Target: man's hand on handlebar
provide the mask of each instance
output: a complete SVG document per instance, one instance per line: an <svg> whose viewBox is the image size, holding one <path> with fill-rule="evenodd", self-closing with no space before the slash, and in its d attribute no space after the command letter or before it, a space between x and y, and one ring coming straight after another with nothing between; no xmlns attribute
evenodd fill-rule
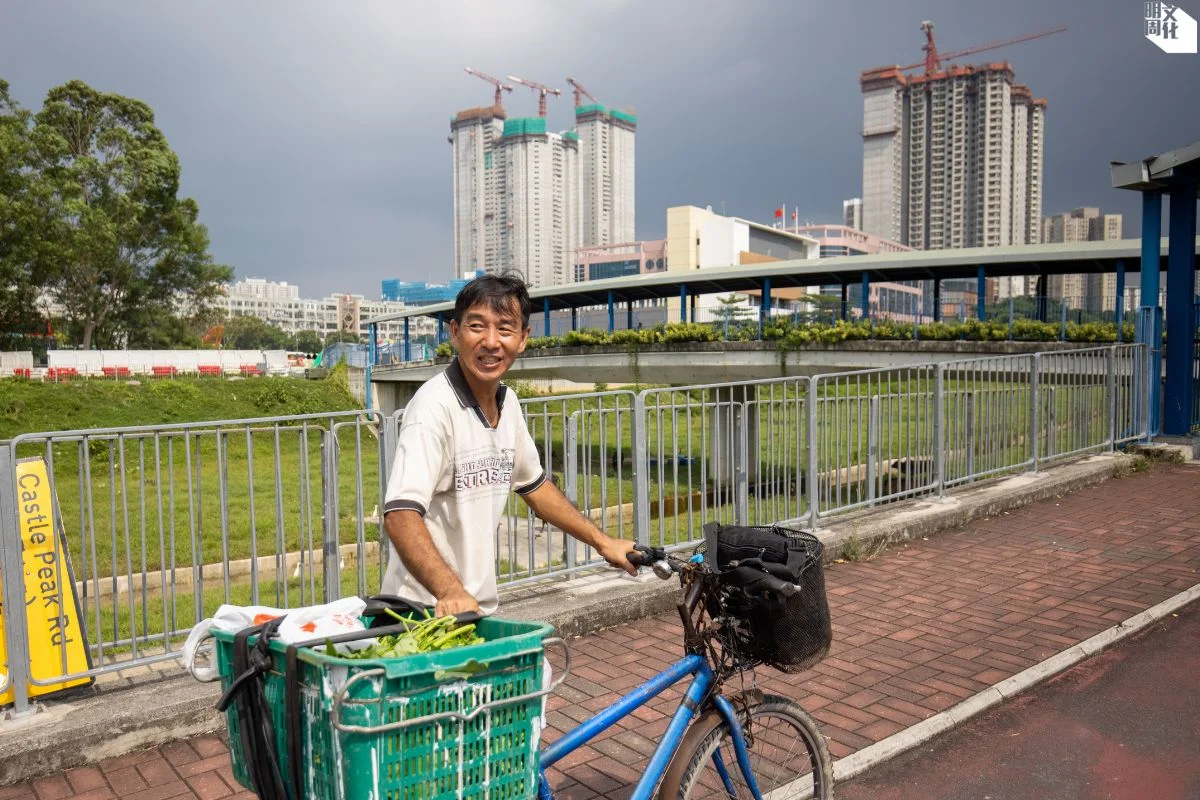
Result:
<svg viewBox="0 0 1200 800"><path fill-rule="evenodd" d="M476 599L464 589L459 589L439 598L436 604L434 612L436 617L451 616L467 613L482 614L481 609Z"/></svg>
<svg viewBox="0 0 1200 800"><path fill-rule="evenodd" d="M631 575L637 576L637 568L633 562L634 545L629 542L609 537L607 541L598 546L597 551L609 564L615 568L623 570Z"/></svg>

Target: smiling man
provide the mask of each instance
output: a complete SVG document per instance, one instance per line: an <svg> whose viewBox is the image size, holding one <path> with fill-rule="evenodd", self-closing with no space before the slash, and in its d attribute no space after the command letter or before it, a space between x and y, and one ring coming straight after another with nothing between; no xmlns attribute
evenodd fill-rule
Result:
<svg viewBox="0 0 1200 800"><path fill-rule="evenodd" d="M405 408L385 501L385 525L393 548L381 591L434 607L438 615L475 611L491 615L497 608L495 532L501 523L509 493L515 490L538 517L595 549L612 566L637 574L627 557L634 544L609 537L582 515L546 476L514 392L500 382L528 340L531 302L521 278L507 274L482 276L468 283L458 294L449 333L458 355L442 374L424 383Z"/></svg>

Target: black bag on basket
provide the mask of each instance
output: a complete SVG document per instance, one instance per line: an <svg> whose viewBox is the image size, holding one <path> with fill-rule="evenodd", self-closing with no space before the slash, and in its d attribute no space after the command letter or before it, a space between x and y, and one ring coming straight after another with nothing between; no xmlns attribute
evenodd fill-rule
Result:
<svg viewBox="0 0 1200 800"><path fill-rule="evenodd" d="M721 593L721 607L708 609L713 616L724 613L729 622L724 631L723 644L743 659L760 661L785 672L800 672L816 664L828 654L832 638L831 622L824 584L822 561L823 547L816 537L806 532L777 526L723 526L718 523L704 525L706 562L716 571L727 590ZM765 573L795 585L799 590L788 596L753 589L757 579Z"/></svg>

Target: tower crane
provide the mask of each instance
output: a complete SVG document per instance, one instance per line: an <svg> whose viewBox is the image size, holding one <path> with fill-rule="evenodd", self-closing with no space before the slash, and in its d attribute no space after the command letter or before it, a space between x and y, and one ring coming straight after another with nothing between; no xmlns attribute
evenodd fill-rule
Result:
<svg viewBox="0 0 1200 800"><path fill-rule="evenodd" d="M492 84L495 88L495 92L494 105L501 106L502 91L507 91L511 93L514 90L512 86L504 83L498 79L466 66L465 71L469 74L482 79Z"/></svg>
<svg viewBox="0 0 1200 800"><path fill-rule="evenodd" d="M545 118L547 111L546 102L547 94L552 94L556 96L561 96L560 90L532 81L525 80L511 75L506 78L515 83L527 86L539 94L539 117Z"/></svg>
<svg viewBox="0 0 1200 800"><path fill-rule="evenodd" d="M574 91L574 102L576 109L582 105L582 97L585 96L590 99L593 103L599 104L599 101L589 91L573 78L569 77L565 79L569 85L571 85Z"/></svg>
<svg viewBox="0 0 1200 800"><path fill-rule="evenodd" d="M946 53L939 53L934 39L934 22L928 20L921 22L921 29L926 37L926 44L922 46L925 56L923 61L900 67L901 72L923 67L926 74L938 71L941 67L942 62L1039 38L1066 31L1068 27L1061 25L1044 30L957 51Z"/></svg>

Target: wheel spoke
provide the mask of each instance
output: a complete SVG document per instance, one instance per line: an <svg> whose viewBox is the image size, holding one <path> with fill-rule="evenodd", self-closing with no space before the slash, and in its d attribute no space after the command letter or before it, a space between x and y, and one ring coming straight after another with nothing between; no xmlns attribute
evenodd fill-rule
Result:
<svg viewBox="0 0 1200 800"><path fill-rule="evenodd" d="M765 800L781 800L798 796L811 786L817 798L830 797L832 788L832 773L824 740L812 721L798 705L781 698L772 698L750 709L753 744L747 747L751 768ZM736 768L736 752L726 725L722 724L711 732L690 755L690 766L679 787L664 787L664 797L709 798L747 798L752 797L740 768Z"/></svg>

